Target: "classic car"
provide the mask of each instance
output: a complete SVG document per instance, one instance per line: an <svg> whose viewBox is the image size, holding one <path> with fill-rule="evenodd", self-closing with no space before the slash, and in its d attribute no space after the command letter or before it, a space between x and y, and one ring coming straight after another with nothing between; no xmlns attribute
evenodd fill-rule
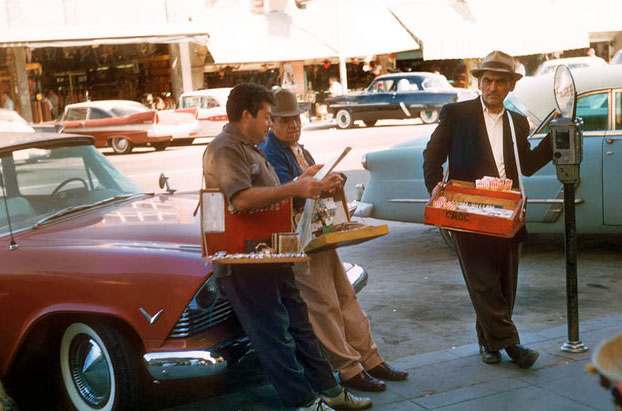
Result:
<svg viewBox="0 0 622 411"><path fill-rule="evenodd" d="M581 166L581 181L576 190L576 215L578 232L588 234L622 234L622 186L619 182L622 171L622 79L622 66L611 66L573 70L578 95L577 116L583 118L583 160ZM363 165L370 173L370 180L362 195L362 203L359 208L375 218L401 221L422 223L425 204L430 199L423 180L423 152L430 137L412 140L388 150L368 153L364 156ZM564 233L562 184L558 182L554 165L550 163L532 176L523 178L528 202L527 213L527 227L530 233ZM554 117L553 73L546 75L524 79L518 82L515 91L506 98L506 106L527 116L531 123L537 125L529 137L530 145L535 146L547 134L550 120Z"/></svg>
<svg viewBox="0 0 622 411"><path fill-rule="evenodd" d="M455 88L442 75L425 72L408 72L383 75L376 77L364 91L329 98L327 110L334 117L339 128L344 129L352 127L355 121L360 120L368 127L374 126L379 119L409 119L420 118L424 123L429 124L438 121L440 109L446 103L474 98L478 93L471 90Z"/></svg>
<svg viewBox="0 0 622 411"><path fill-rule="evenodd" d="M0 138L6 133L34 133L35 131L16 111L0 108ZM40 158L48 155L48 151L40 149L33 149L27 152L24 151L16 152L14 158L15 161L24 161L35 162Z"/></svg>
<svg viewBox="0 0 622 411"><path fill-rule="evenodd" d="M224 371L229 363L247 351L248 342L227 300L217 289L210 264L201 254L200 218L193 213L199 198L198 193L143 193L96 149L91 136L41 133L5 133L0 140L0 311L0 378L7 384L18 403L23 399L33 400L33 387L61 385L54 392L66 391L70 406L80 410L140 409L141 393L148 381L208 376ZM366 284L367 274L359 265L344 264L354 288L359 290ZM49 154L35 163L14 161L16 153L44 149Z"/></svg>
<svg viewBox="0 0 622 411"><path fill-rule="evenodd" d="M553 59L545 61L538 67L534 73L534 76L536 76L553 73L558 65L565 65L572 70L580 68L605 66L607 63L604 59L594 56L583 56L579 57L574 57L558 59Z"/></svg>
<svg viewBox="0 0 622 411"><path fill-rule="evenodd" d="M199 128L197 135L201 137L214 137L221 132L222 128L228 121L226 110L226 102L229 94L232 88L215 88L213 89L206 89L183 93L181 97L179 106L181 110L197 108L198 114Z"/></svg>
<svg viewBox="0 0 622 411"><path fill-rule="evenodd" d="M196 113L178 113L173 110L168 110L157 112L144 106L138 102L123 100L102 100L67 105L59 122L69 132L74 134L89 135L95 137L95 147L111 147L116 153L123 154L130 153L135 146L150 146L158 151L163 150L170 145L172 139L191 139L196 136L198 125L196 118Z"/></svg>

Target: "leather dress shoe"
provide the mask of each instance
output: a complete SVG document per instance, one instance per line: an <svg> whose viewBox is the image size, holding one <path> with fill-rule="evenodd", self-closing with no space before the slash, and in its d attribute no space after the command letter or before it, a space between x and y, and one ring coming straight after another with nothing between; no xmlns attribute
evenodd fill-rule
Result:
<svg viewBox="0 0 622 411"><path fill-rule="evenodd" d="M495 351L491 350L488 346L484 345L480 347L480 351L481 357L483 362L487 364L495 364L500 362L501 360L501 356L499 351Z"/></svg>
<svg viewBox="0 0 622 411"><path fill-rule="evenodd" d="M328 406L320 397L317 397L310 405L302 406L294 408L294 411L335 411L332 407Z"/></svg>
<svg viewBox="0 0 622 411"><path fill-rule="evenodd" d="M393 381L401 381L406 380L409 375L407 371L396 369L389 366L385 361L373 368L366 371L373 377L384 380Z"/></svg>
<svg viewBox="0 0 622 411"><path fill-rule="evenodd" d="M369 408L372 406L372 402L370 398L366 397L362 397L356 396L343 389L341 393L334 397L330 397L320 394L321 399L330 407L335 410L361 410Z"/></svg>
<svg viewBox="0 0 622 411"><path fill-rule="evenodd" d="M348 380L342 381L341 385L360 391L371 392L375 392L384 391L386 388L386 384L381 380L375 378L370 375L364 370L358 374Z"/></svg>
<svg viewBox="0 0 622 411"><path fill-rule="evenodd" d="M535 362L539 356L539 353L536 351L523 346L519 344L505 347L506 352L513 361L517 365L522 368L526 369L531 367Z"/></svg>

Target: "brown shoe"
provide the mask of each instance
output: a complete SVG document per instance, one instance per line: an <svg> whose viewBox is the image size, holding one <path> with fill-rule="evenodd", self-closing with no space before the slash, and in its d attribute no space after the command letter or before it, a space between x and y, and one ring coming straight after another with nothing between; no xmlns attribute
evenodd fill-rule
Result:
<svg viewBox="0 0 622 411"><path fill-rule="evenodd" d="M483 362L487 364L495 364L500 362L501 360L501 356L498 350L497 351L493 350L491 350L488 346L484 345L480 347L480 354Z"/></svg>
<svg viewBox="0 0 622 411"><path fill-rule="evenodd" d="M381 380L375 378L370 375L364 370L358 374L348 380L342 381L341 385L360 391L369 392L375 392L384 391L386 388L386 384Z"/></svg>
<svg viewBox="0 0 622 411"><path fill-rule="evenodd" d="M370 375L376 378L391 381L402 381L407 379L409 374L407 371L396 369L389 366L386 362L382 362L377 366L369 370L367 370Z"/></svg>
<svg viewBox="0 0 622 411"><path fill-rule="evenodd" d="M522 368L526 369L531 367L535 362L539 356L539 353L536 351L523 346L519 344L514 344L516 345L509 346L505 348L506 352L516 365Z"/></svg>
<svg viewBox="0 0 622 411"><path fill-rule="evenodd" d="M334 397L328 397L324 395L320 394L321 399L332 409L340 411L363 410L371 407L372 403L371 399L367 397L362 397L356 396L343 389L341 393Z"/></svg>

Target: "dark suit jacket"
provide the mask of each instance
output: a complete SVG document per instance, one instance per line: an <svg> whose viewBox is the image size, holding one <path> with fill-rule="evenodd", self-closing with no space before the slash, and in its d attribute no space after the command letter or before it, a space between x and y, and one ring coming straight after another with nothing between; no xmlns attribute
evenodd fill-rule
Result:
<svg viewBox="0 0 622 411"><path fill-rule="evenodd" d="M449 178L472 182L485 176L499 177L486 128L481 100L479 97L472 100L445 105L441 111L439 123L423 153L424 160L423 164L424 178L427 190L431 192L438 182L442 181L443 173L442 165L449 156ZM512 115L515 128L522 173L527 176L532 175L552 159L552 151L548 134L532 151L527 140L529 133L529 124L524 116L506 109L503 119L503 145L506 176L512 179L514 187L518 187L518 176L508 118L508 112ZM525 231L520 236L524 237Z"/></svg>

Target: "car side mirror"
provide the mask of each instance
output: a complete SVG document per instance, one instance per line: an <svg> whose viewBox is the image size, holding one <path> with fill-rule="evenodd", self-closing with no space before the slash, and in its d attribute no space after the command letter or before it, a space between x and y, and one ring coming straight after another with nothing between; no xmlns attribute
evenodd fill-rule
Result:
<svg viewBox="0 0 622 411"><path fill-rule="evenodd" d="M162 172L159 177L159 181L158 181L160 189L166 189L167 193L172 194L178 190L170 188L168 181L168 177Z"/></svg>
<svg viewBox="0 0 622 411"><path fill-rule="evenodd" d="M65 126L62 124L58 124L58 123L54 125L55 132L58 134L62 133L64 130Z"/></svg>

